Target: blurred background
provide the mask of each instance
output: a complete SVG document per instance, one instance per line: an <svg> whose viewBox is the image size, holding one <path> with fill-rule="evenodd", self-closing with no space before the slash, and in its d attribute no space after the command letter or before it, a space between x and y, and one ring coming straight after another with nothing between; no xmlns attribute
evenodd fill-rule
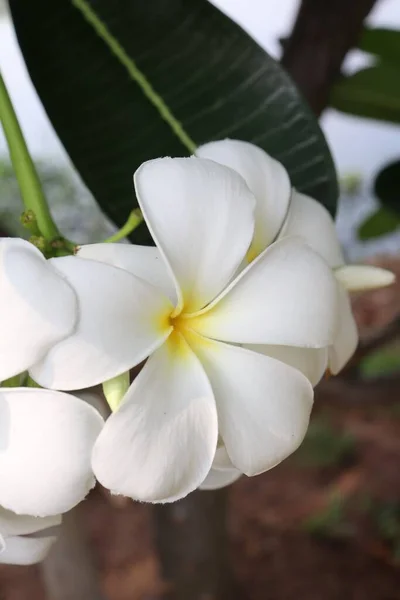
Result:
<svg viewBox="0 0 400 600"><path fill-rule="evenodd" d="M333 599L400 600L400 176L388 179L386 168L400 159L400 76L397 77L398 95L390 98L392 118L375 111L375 119L328 107L322 111L321 123L336 164L341 190L336 226L349 262L366 261L392 269L398 275L399 283L387 289L354 298L353 306L362 341L355 357L339 377L321 382L317 389L314 416L306 441L293 457L267 474L251 479L243 478L231 488L228 513L229 556L232 562L234 585L229 600L239 598L250 600ZM101 599L104 592L109 600L156 600L169 593L155 548L158 520L153 518L150 507L111 497L98 489L80 508L79 525L69 516L70 539L64 539L61 554L78 557L88 570L87 553L91 553L90 569L99 570L102 591L88 591L84 600ZM43 109L27 73L5 2L0 1L0 66L57 221L65 236L83 242L105 239L115 228L104 216L74 170ZM215 0L214 4L242 26L270 54L279 60L298 15L299 0ZM75 577L73 570L56 560L43 568L1 567L0 572L0 600L80 600L74 591L54 592L53 578ZM15 235L20 233L18 222L21 206L18 189L8 158L5 140L0 131L0 228ZM400 29L400 3L395 0L378 0L365 20L366 27ZM376 62L375 55L353 47L346 55L340 72L350 75ZM176 526L185 519L185 509L178 504L173 516ZM199 600L217 600L217 596L204 594ZM400 69L400 49L393 64ZM383 105L389 96L383 91ZM189 535L188 546L196 542Z"/></svg>

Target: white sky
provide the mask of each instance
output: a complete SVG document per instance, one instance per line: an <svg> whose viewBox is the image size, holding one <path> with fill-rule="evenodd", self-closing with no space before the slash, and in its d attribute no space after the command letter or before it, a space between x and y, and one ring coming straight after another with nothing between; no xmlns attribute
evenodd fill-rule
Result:
<svg viewBox="0 0 400 600"><path fill-rule="evenodd" d="M362 173L368 179L387 161L400 155L400 127L364 119L359 119L340 114L330 109L323 117L322 124L340 172L353 172ZM4 18L0 23L0 67L12 97L32 154L36 157L45 157L56 162L67 160L61 144L55 135L27 75L11 25ZM289 32L296 12L297 0L214 0L214 3L238 22L265 48L276 57L279 52L278 38ZM380 0L369 19L374 25L383 25L400 28L400 0ZM362 64L363 58L353 52L346 62L346 68L351 69ZM6 152L5 141L0 131L0 155Z"/></svg>

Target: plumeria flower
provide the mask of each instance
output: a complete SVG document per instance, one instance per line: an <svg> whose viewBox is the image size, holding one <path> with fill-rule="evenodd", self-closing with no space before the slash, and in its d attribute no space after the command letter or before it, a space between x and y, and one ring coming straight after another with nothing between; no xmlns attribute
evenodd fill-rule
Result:
<svg viewBox="0 0 400 600"><path fill-rule="evenodd" d="M56 539L57 530L61 522L61 515L57 515L41 518L25 515L19 515L0 507L0 564L30 565L39 562L44 559Z"/></svg>
<svg viewBox="0 0 400 600"><path fill-rule="evenodd" d="M60 392L35 388L8 388L0 387L0 506L19 514L44 517L66 512L79 503L96 483L91 466L91 454L93 445L99 434L103 425L103 419L93 407L72 395ZM4 536L0 519L0 534Z"/></svg>
<svg viewBox="0 0 400 600"><path fill-rule="evenodd" d="M242 178L234 171L211 161L197 158L165 159L146 162L135 174L135 186L141 210L158 248L154 249L125 245L100 244L82 247L77 256L50 259L51 266L70 284L78 299L78 320L72 335L58 342L29 372L43 387L68 390L88 387L118 376L149 357L143 369L133 382L117 411L108 419L94 447L92 465L98 480L113 492L150 502L166 502L181 498L202 484L210 471L220 439L235 470L250 475L258 474L276 465L296 449L306 433L313 399L313 387L303 374L282 359L281 345L296 352L296 348L323 348L332 343L337 321L337 288L335 278L323 259L299 239L286 238L264 250L248 267L237 274L253 239L255 199ZM269 345L269 353L261 354L241 346L248 344Z"/></svg>
<svg viewBox="0 0 400 600"><path fill-rule="evenodd" d="M327 366L332 374L338 373L348 361L355 351L358 341L357 328L352 314L348 292L359 291L381 287L391 284L395 277L391 272L380 268L364 265L350 265L346 266L335 228L334 222L326 208L313 199L292 189L288 175L284 167L260 148L247 142L227 139L202 145L196 152L197 156L214 160L235 170L243 177L256 198L255 221L255 231L247 257L249 263L272 243L288 236L298 235L325 259L334 272L339 283L340 317L333 344L327 349L309 350L309 356L293 355L294 361L306 362L308 366L308 375L313 384L317 383ZM259 346L258 351L264 350Z"/></svg>

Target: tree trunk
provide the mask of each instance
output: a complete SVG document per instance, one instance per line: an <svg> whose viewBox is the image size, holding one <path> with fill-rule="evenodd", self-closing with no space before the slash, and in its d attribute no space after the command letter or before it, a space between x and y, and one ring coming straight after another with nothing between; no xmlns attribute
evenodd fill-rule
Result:
<svg viewBox="0 0 400 600"><path fill-rule="evenodd" d="M162 574L167 584L166 600L235 600L240 597L237 588L233 582L230 566L227 533L227 511L228 489L213 491L197 491L177 503L154 506L156 539L161 565Z"/></svg>
<svg viewBox="0 0 400 600"><path fill-rule="evenodd" d="M82 506L78 506L64 516L60 534L49 555L42 564L42 572L47 594L48 600L107 600L100 589L98 574L92 559L92 552L85 535L85 529L83 525Z"/></svg>
<svg viewBox="0 0 400 600"><path fill-rule="evenodd" d="M361 32L364 20L377 0L302 0L293 30L289 38L284 43L284 51L281 63L288 71L315 113L318 117L329 103L329 96L333 85L339 76L342 63L348 51L356 45Z"/></svg>

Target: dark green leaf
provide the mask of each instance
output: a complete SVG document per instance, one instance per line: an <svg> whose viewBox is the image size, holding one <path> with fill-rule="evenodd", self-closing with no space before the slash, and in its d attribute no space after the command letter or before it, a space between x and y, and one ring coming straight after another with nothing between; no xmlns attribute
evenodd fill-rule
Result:
<svg viewBox="0 0 400 600"><path fill-rule="evenodd" d="M337 184L331 157L316 120L304 104L287 74L238 26L205 0L130 0L92 0L83 6L87 18L81 13L83 0L9 0L18 38L29 72L52 123L86 184L107 214L119 225L123 222L134 204L132 174L142 161L164 155L178 156L190 154L193 147L207 141L229 137L251 141L261 146L284 164L296 188L317 198L334 214L337 195Z"/></svg>
<svg viewBox="0 0 400 600"><path fill-rule="evenodd" d="M400 216L400 161L395 161L380 171L375 180L374 189L376 195L384 206L389 210L393 212L398 216Z"/></svg>
<svg viewBox="0 0 400 600"><path fill-rule="evenodd" d="M393 213L382 207L381 207L375 212L366 218L359 227L358 232L358 237L364 241L372 239L394 232L400 225L400 218Z"/></svg>
<svg viewBox="0 0 400 600"><path fill-rule="evenodd" d="M393 65L400 71L400 31L391 29L379 28L365 28L360 39L358 46L361 50L377 56L380 60Z"/></svg>
<svg viewBox="0 0 400 600"><path fill-rule="evenodd" d="M335 108L344 112L364 117L393 122L400 123L400 70L390 65L379 64L359 71L353 75L342 78L334 88L331 98L331 105Z"/></svg>

